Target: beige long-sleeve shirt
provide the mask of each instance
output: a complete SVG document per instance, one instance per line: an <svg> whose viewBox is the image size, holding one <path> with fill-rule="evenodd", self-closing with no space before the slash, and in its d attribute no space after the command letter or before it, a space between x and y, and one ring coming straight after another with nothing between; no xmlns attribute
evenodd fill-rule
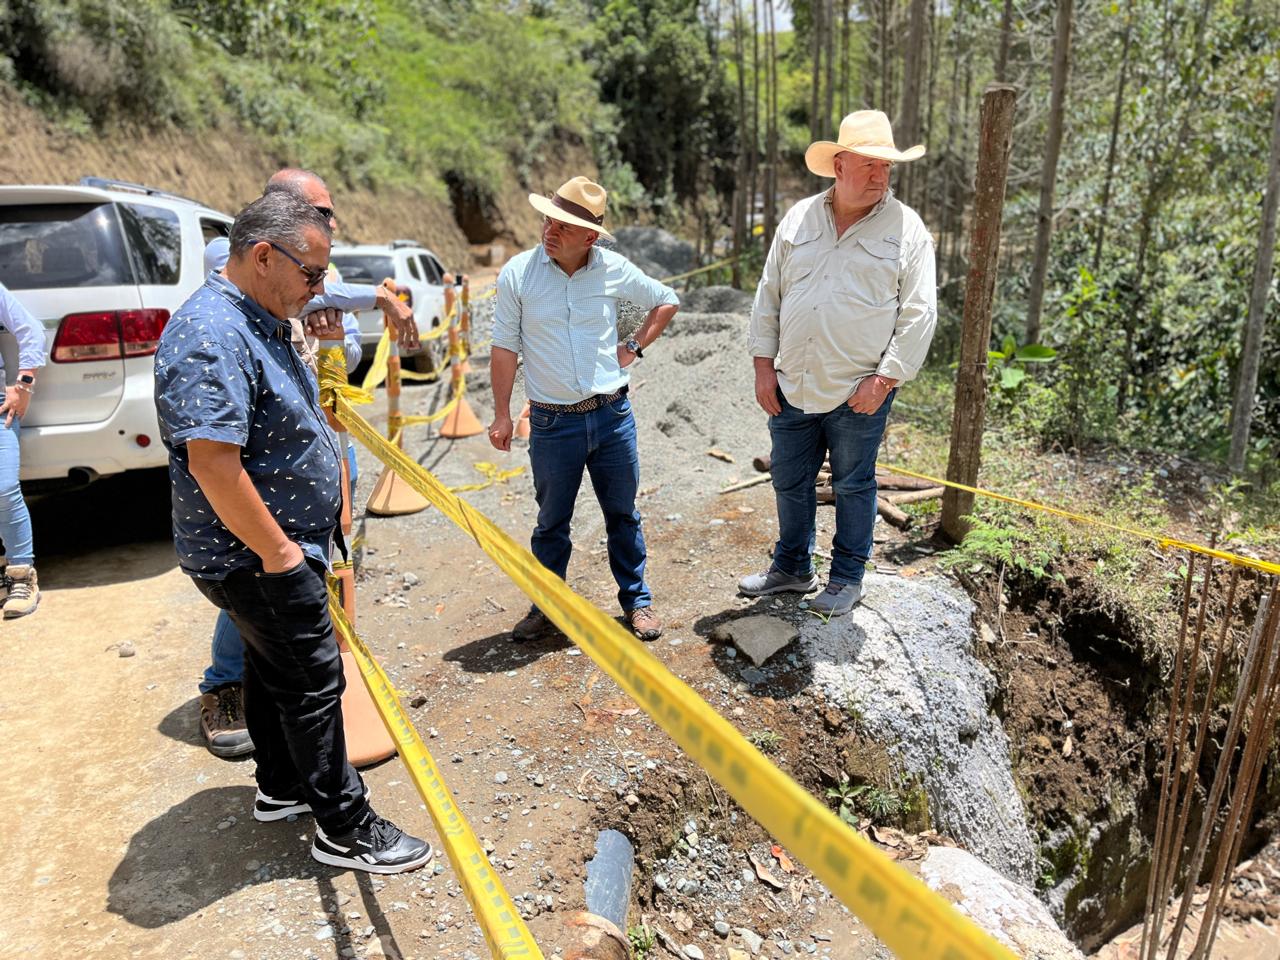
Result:
<svg viewBox="0 0 1280 960"><path fill-rule="evenodd" d="M917 214L888 193L870 213L837 238L829 190L798 202L784 217L774 237L756 295L749 330L750 355L774 359L780 387L788 402L807 413L829 412L848 400L863 377L876 373L902 382L913 378L923 364L936 324L936 272L933 240Z"/></svg>

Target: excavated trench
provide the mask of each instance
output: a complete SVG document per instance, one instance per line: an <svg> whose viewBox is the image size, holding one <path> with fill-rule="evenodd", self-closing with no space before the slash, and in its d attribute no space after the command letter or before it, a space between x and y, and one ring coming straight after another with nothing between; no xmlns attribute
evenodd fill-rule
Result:
<svg viewBox="0 0 1280 960"><path fill-rule="evenodd" d="M933 829L953 838L1010 878L1036 890L1072 941L1089 953L1141 918L1144 909L1157 808L1172 637L1156 637L1132 616L1099 598L1081 577L1058 580L1005 580L1003 603L996 604L995 582L962 577L975 602L971 638L975 675L988 671L992 681L986 702L995 731L982 732L981 717L953 733L960 751L947 762L978 763L971 749L985 737L1007 750L1009 771L1031 841L1029 877L1017 852L982 849L983 810L957 801L939 782L965 776L964 769L912 770L904 744L887 739L866 712L867 704L832 696L811 642L777 655L752 677L757 683L734 687L747 713L735 721L744 732L767 729L772 758L811 792L838 808L845 797L853 820L896 828L910 835ZM635 843L639 876L632 897L638 910L710 924L721 917L736 925L735 911L750 916L752 895L786 896L750 883L751 856L768 861L772 839L680 755L653 776L599 808L594 825L622 829ZM1280 787L1269 763L1260 786L1242 858L1267 841L1268 813L1280 807ZM1200 804L1213 776L1226 709L1217 710L1198 772ZM984 794L999 790L990 773L970 767ZM755 710L760 688L786 692ZM689 856L691 823L703 845ZM855 641L860 653L871 648L871 638ZM706 623L697 631L708 636L716 624ZM779 920L777 938L786 935L788 925Z"/></svg>

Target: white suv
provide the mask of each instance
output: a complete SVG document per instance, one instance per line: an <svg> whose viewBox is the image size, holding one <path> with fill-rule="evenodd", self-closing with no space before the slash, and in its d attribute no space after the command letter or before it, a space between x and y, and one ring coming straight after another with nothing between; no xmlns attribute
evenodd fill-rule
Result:
<svg viewBox="0 0 1280 960"><path fill-rule="evenodd" d="M132 183L85 177L78 186L0 186L0 280L45 327L50 361L38 375L38 387L21 434L21 480L86 483L101 475L165 465L168 457L160 440L153 395L153 357L161 332L170 316L204 280L203 251L208 239L229 234L232 217L185 198ZM2 337L6 371L16 371L16 346L11 337Z"/></svg>
<svg viewBox="0 0 1280 960"><path fill-rule="evenodd" d="M408 289L410 297L409 305L413 310L421 332L440 326L445 316L444 278L445 270L439 258L429 250L410 240L396 240L387 245L334 245L330 259L346 283L378 284L390 276L397 285ZM368 310L357 314L365 356L371 357L382 334L383 320L381 310ZM422 373L433 370L441 354L439 341L424 341L423 348L412 355L412 365Z"/></svg>

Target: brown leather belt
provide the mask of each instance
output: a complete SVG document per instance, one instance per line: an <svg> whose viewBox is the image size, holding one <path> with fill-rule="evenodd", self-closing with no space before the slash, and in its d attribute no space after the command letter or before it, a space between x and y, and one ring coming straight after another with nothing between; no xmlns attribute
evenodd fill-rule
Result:
<svg viewBox="0 0 1280 960"><path fill-rule="evenodd" d="M570 413L588 413L628 395L629 385L624 385L620 390L608 395L595 395L572 404L562 405L529 400L530 407L559 414Z"/></svg>

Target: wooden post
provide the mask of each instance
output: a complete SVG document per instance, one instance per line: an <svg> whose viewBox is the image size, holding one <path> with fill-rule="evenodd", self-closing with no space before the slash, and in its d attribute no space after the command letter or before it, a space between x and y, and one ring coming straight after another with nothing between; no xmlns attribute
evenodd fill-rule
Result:
<svg viewBox="0 0 1280 960"><path fill-rule="evenodd" d="M458 325L458 335L462 350L461 358L454 358L459 365L460 372L465 375L471 373L469 358L471 350L470 328L471 316L469 278L465 273L461 278L461 288Z"/></svg>
<svg viewBox="0 0 1280 960"><path fill-rule="evenodd" d="M992 84L985 91L981 108L979 153L975 179L974 211L970 238L969 267L963 314L962 342L955 396L947 480L972 486L976 484L980 467L987 392L986 372L991 335L992 309L998 265L1002 217L1011 146L1016 90L1012 85ZM958 543L969 529L964 517L972 511L974 495L948 487L943 498L941 528L945 536Z"/></svg>
<svg viewBox="0 0 1280 960"><path fill-rule="evenodd" d="M366 504L366 513L382 516L394 516L410 514L422 511L429 505L426 499L389 467L384 467ZM401 366L398 344L392 330L387 361L388 368L386 382L388 406L387 437L404 450L403 425L400 400L401 390ZM391 331L390 321L384 316L384 325Z"/></svg>

